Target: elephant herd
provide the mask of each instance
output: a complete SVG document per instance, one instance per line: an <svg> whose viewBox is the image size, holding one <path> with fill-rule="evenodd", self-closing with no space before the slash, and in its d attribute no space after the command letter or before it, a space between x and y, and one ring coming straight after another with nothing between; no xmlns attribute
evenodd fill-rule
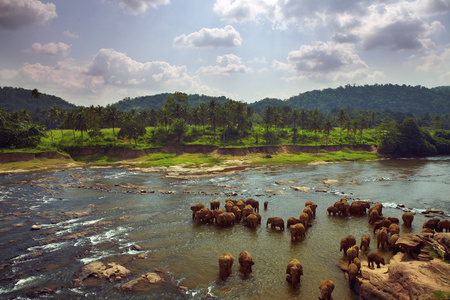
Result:
<svg viewBox="0 0 450 300"><path fill-rule="evenodd" d="M220 207L220 201L216 199L210 202L210 210L201 203L191 206L192 218L197 224L215 224L219 226L232 226L242 221L244 226L254 228L261 224L261 216L259 213L259 202L251 198L246 200L242 199L237 201L230 198L225 199L225 212ZM317 205L310 201L306 201L304 209L299 218L291 217L287 219L286 227L290 229L291 241L295 242L304 237L306 233L306 229L311 225L311 221L316 215L316 211ZM297 288L300 282L300 278L303 274L303 269L301 263L296 259L292 259L288 264L286 268L286 280L293 288ZM219 273L221 280L225 280L231 275L234 258L231 253L225 252L219 258ZM253 260L250 254L246 251L242 251L239 256L240 271L247 276L252 272ZM334 289L334 283L329 280L324 280L320 286L321 296L319 299L330 299L331 294ZM266 223L266 227L270 225L271 229L285 230L285 223L283 219L279 217L269 217ZM264 202L264 209L267 210L268 202Z"/></svg>
<svg viewBox="0 0 450 300"><path fill-rule="evenodd" d="M328 216L368 215L369 224L373 224L373 233L376 238L378 249L388 249L395 254L399 250L396 244L400 233L399 220L395 218L382 216L382 203L371 206L369 202L356 200L349 204L346 198L342 198L333 205L327 208ZM191 206L193 220L198 224L215 224L219 226L232 226L242 221L244 226L255 228L261 223L261 216L259 212L259 202L251 198L246 200L242 199L237 201L227 197L225 201L225 212L220 208L220 200L213 200L210 204L210 210L201 203ZM340 247L348 261L348 267L347 271L350 287L353 288L358 274L360 273L361 263L359 256L360 251L369 252L371 236L366 233L361 236L360 246L356 245L355 236L349 235L341 240ZM291 217L286 220L286 228L290 228L291 242L296 242L305 237L307 228L312 226L312 219L315 218L317 205L310 201L306 201L304 210L298 218ZM288 264L286 270L286 281L294 288L298 287L303 271L301 263L296 259L292 259ZM225 280L230 276L234 259L230 252L220 255L219 262L220 279ZM431 219L424 224L421 232L450 231L450 220ZM247 276L252 272L253 260L250 254L246 251L242 251L239 256L240 271ZM320 299L330 299L335 284L329 280L324 280L320 286L321 295ZM376 265L379 269L381 264L385 264L384 258L376 253L369 253L367 257L369 269ZM268 217L266 227L270 224L271 229L285 230L285 221L279 217ZM414 219L414 213L406 212L401 216L405 227L410 228ZM266 200L264 204L265 211L268 204Z"/></svg>

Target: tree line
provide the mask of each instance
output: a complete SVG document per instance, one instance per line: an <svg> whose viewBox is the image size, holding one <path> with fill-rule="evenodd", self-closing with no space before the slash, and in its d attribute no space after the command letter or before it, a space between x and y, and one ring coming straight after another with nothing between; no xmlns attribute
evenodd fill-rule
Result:
<svg viewBox="0 0 450 300"><path fill-rule="evenodd" d="M54 106L47 110L5 112L0 109L0 147L5 148L35 147L47 129L61 130L61 137L64 130L70 130L73 140L72 145L84 146L86 140L93 140L117 144L117 139L128 140L136 145L140 142L156 145L176 143L188 143L198 138L208 136L207 143L224 146L237 145L244 139L251 137L256 145L279 145L281 141L288 142L295 145L308 144L360 144L367 140L366 131L376 132L368 141L379 145L380 151L386 154L417 155L449 154L450 114L443 115L415 114L387 111L359 111L349 106L324 112L317 109L309 110L293 108L289 106L269 106L257 113L253 107L245 103L229 99L225 102L219 102L214 99L191 106L188 94L177 92L166 96L160 109L149 109L121 111L115 106L100 106L80 107L65 110ZM106 140L102 131L106 128L112 128L112 140ZM39 92L33 89L32 98L39 102ZM48 130L54 147L53 135L54 131ZM415 151L411 150L409 145L418 144ZM78 137L74 132L80 132Z"/></svg>

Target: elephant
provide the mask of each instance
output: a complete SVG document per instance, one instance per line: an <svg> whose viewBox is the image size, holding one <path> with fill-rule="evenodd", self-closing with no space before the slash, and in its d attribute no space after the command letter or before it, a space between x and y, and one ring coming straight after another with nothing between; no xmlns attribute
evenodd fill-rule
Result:
<svg viewBox="0 0 450 300"><path fill-rule="evenodd" d="M220 201L216 199L212 201L211 201L210 205L210 209L213 210L219 209L220 207Z"/></svg>
<svg viewBox="0 0 450 300"><path fill-rule="evenodd" d="M260 214L256 212L252 212L251 214L255 214L253 215L257 216L257 224L261 224L262 218Z"/></svg>
<svg viewBox="0 0 450 300"><path fill-rule="evenodd" d="M382 216L382 207L383 207L381 203L379 203L369 208L369 213L374 210L376 210L377 211L379 216Z"/></svg>
<svg viewBox="0 0 450 300"><path fill-rule="evenodd" d="M225 280L231 275L232 271L232 267L234 260L233 256L228 252L226 252L219 257L219 268L220 276L221 280Z"/></svg>
<svg viewBox="0 0 450 300"><path fill-rule="evenodd" d="M242 211L242 215L244 220L246 220L247 216L251 214L254 211L252 206L250 205L246 205Z"/></svg>
<svg viewBox="0 0 450 300"><path fill-rule="evenodd" d="M355 245L356 245L356 240L353 235L349 235L343 239L341 239L340 244L340 251L344 250L344 254L346 254L347 250L351 247Z"/></svg>
<svg viewBox="0 0 450 300"><path fill-rule="evenodd" d="M305 207L303 211L303 213L309 214L308 215L310 220L311 219L313 218L313 212L311 208L309 207Z"/></svg>
<svg viewBox="0 0 450 300"><path fill-rule="evenodd" d="M219 214L220 216L220 214L225 212L221 209L217 209L213 211L213 215L215 223L217 224L217 218Z"/></svg>
<svg viewBox="0 0 450 300"><path fill-rule="evenodd" d="M369 209L370 205L369 202L363 201L361 201L357 200L359 201L354 201L350 206L350 214L353 215L363 215L367 213L366 210Z"/></svg>
<svg viewBox="0 0 450 300"><path fill-rule="evenodd" d="M232 212L232 210L235 205L232 201L227 201L225 204L225 208L226 212Z"/></svg>
<svg viewBox="0 0 450 300"><path fill-rule="evenodd" d="M387 218L390 222L391 220L391 224L399 224L399 219L394 217L389 217Z"/></svg>
<svg viewBox="0 0 450 300"><path fill-rule="evenodd" d="M279 227L280 230L284 230L284 222L282 218L276 217L269 217L267 220L266 224L266 228L270 223L272 229L276 228L274 227Z"/></svg>
<svg viewBox="0 0 450 300"><path fill-rule="evenodd" d="M437 229L438 224L440 220L438 218L434 218L429 220L424 223L422 228L427 228L432 229L436 231Z"/></svg>
<svg viewBox="0 0 450 300"><path fill-rule="evenodd" d="M193 212L192 219L195 220L195 213L201 209L205 207L204 206L202 203L198 203L195 205L190 207L191 211Z"/></svg>
<svg viewBox="0 0 450 300"><path fill-rule="evenodd" d="M336 202L335 202L334 206L339 209L339 215L344 216L348 216L350 209L350 205L346 199L344 198L343 198Z"/></svg>
<svg viewBox="0 0 450 300"><path fill-rule="evenodd" d="M295 289L300 282L300 278L303 274L303 269L301 263L296 259L292 259L288 264L286 270L286 275L287 273L286 279L292 286Z"/></svg>
<svg viewBox="0 0 450 300"><path fill-rule="evenodd" d="M268 201L265 201L264 204L264 210L267 210L268 206Z"/></svg>
<svg viewBox="0 0 450 300"><path fill-rule="evenodd" d="M244 210L242 209L246 206L245 201L244 199L240 199L236 204L236 206L238 206L240 210Z"/></svg>
<svg viewBox="0 0 450 300"><path fill-rule="evenodd" d="M353 263L349 263L351 264L348 267L348 276L349 280L350 288L353 289L355 284L356 278L359 271L357 265Z"/></svg>
<svg viewBox="0 0 450 300"><path fill-rule="evenodd" d="M249 204L254 208L255 212L259 212L259 202L257 200L250 198L245 201L246 206L247 205L249 205Z"/></svg>
<svg viewBox="0 0 450 300"><path fill-rule="evenodd" d="M397 224L393 223L389 226L388 231L390 235L391 236L397 234L401 233L400 232L400 228Z"/></svg>
<svg viewBox="0 0 450 300"><path fill-rule="evenodd" d="M305 228L307 228L310 217L307 213L302 213L299 217L300 222L304 225Z"/></svg>
<svg viewBox="0 0 450 300"><path fill-rule="evenodd" d="M327 208L328 215L331 216L331 214L334 216L336 216L336 214L339 214L339 209L334 206L331 206Z"/></svg>
<svg viewBox="0 0 450 300"><path fill-rule="evenodd" d="M298 223L290 227L291 241L292 242L293 242L297 241L299 237L305 237L305 232L306 232L305 228L302 223Z"/></svg>
<svg viewBox="0 0 450 300"><path fill-rule="evenodd" d="M214 221L214 216L212 212L206 207L204 207L195 213L195 217L197 224L201 224L210 223Z"/></svg>
<svg viewBox="0 0 450 300"><path fill-rule="evenodd" d="M256 228L258 224L258 218L255 214L251 214L247 217L245 225L248 227L252 228Z"/></svg>
<svg viewBox="0 0 450 300"><path fill-rule="evenodd" d="M315 204L311 201L306 201L305 203L305 207L310 207L313 213L314 218L316 215L316 211L317 205Z"/></svg>
<svg viewBox="0 0 450 300"><path fill-rule="evenodd" d="M381 249L385 250L384 249L386 244L387 246L388 242L388 233L386 228L384 226L377 234L377 247L378 249L381 245Z"/></svg>
<svg viewBox="0 0 450 300"><path fill-rule="evenodd" d="M218 215L217 218L217 224L220 226L230 226L235 224L235 218L236 220L234 213L230 212L225 212L223 213Z"/></svg>
<svg viewBox="0 0 450 300"><path fill-rule="evenodd" d="M396 245L396 243L399 238L399 234L392 234L389 240L389 248L395 255L398 251L398 245Z"/></svg>
<svg viewBox="0 0 450 300"><path fill-rule="evenodd" d="M321 291L321 297L320 295L319 300L331 300L331 295L333 291L335 286L333 282L330 280L324 280L319 287L320 293Z"/></svg>
<svg viewBox="0 0 450 300"><path fill-rule="evenodd" d="M404 225L408 228L410 228L412 223L414 219L414 214L410 212L405 212L404 214L403 212L402 218Z"/></svg>
<svg viewBox="0 0 450 300"><path fill-rule="evenodd" d="M369 224L374 224L376 222L380 219L380 216L377 210L375 209L369 212Z"/></svg>
<svg viewBox="0 0 450 300"><path fill-rule="evenodd" d="M357 257L353 259L353 263L358 267L358 273L361 273L361 260Z"/></svg>
<svg viewBox="0 0 450 300"><path fill-rule="evenodd" d="M288 228L293 225L300 223L301 223L300 219L294 218L295 217L291 217L287 219L286 226Z"/></svg>
<svg viewBox="0 0 450 300"><path fill-rule="evenodd" d="M348 260L349 264L353 262L354 258L357 258L359 254L359 250L358 246L355 245L351 247L346 251L346 253Z"/></svg>
<svg viewBox="0 0 450 300"><path fill-rule="evenodd" d="M250 254L246 251L242 251L239 256L238 260L240 265L240 271L246 276L248 276L252 271L252 267L254 264L253 260Z"/></svg>
<svg viewBox="0 0 450 300"><path fill-rule="evenodd" d="M233 203L233 205L236 205L238 201L235 200L229 197L228 196L225 200L225 202L229 202L229 201Z"/></svg>
<svg viewBox="0 0 450 300"><path fill-rule="evenodd" d="M450 232L450 220L442 220L438 223L437 230L435 231L440 232Z"/></svg>
<svg viewBox="0 0 450 300"><path fill-rule="evenodd" d="M371 238L369 234L363 234L361 238L361 240L360 247L361 251L367 251L368 250L370 246L370 242ZM363 249L364 247L364 250Z"/></svg>
<svg viewBox="0 0 450 300"><path fill-rule="evenodd" d="M374 268L374 262L377 266L377 268L380 268L380 264L386 265L385 264L385 262L384 257L382 257L379 255L375 253L369 253L367 258L368 260L368 267L370 268Z"/></svg>
<svg viewBox="0 0 450 300"><path fill-rule="evenodd" d="M392 224L391 223L388 219L382 219L381 221L375 222L374 226L373 233L375 233L377 229L381 229L383 227L390 228L388 227Z"/></svg>
<svg viewBox="0 0 450 300"><path fill-rule="evenodd" d="M240 221L242 218L242 212L240 208L237 205L233 207L232 212L235 214L236 222L240 222Z"/></svg>

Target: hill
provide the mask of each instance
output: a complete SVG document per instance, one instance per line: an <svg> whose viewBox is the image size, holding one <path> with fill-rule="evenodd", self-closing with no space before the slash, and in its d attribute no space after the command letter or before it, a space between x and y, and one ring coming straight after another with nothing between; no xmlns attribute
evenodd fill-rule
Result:
<svg viewBox="0 0 450 300"><path fill-rule="evenodd" d="M425 87L419 86L396 85L388 84L383 85L375 84L376 85L353 86L349 85L332 89L315 90L303 93L285 100L273 98L266 98L256 102L248 104L258 113L269 106L276 107L289 106L296 109L312 110L316 108L324 112L329 112L337 108L345 108L350 106L357 110L373 110L380 111L389 110L393 112L408 112L416 114L428 113L431 114L441 114L450 113L450 87L446 86L430 89ZM172 94L166 93L157 95L132 98L128 98L111 105L116 107L120 110L127 111L134 109L139 110L147 108L160 109L165 99ZM189 95L189 102L192 107L203 102L207 104L213 99L217 102L222 104L230 100L225 97L214 97L202 95Z"/></svg>
<svg viewBox="0 0 450 300"><path fill-rule="evenodd" d="M128 97L118 102L110 105L116 107L119 111L129 111L133 109L138 111L144 109L152 109L159 110L163 106L165 99L173 95L170 93L164 93L155 95L148 96L144 96L133 98ZM222 104L226 103L229 99L223 96L219 97L206 96L206 95L191 94L189 97L189 103L191 107L198 105L202 103L208 104L212 99L219 103Z"/></svg>
<svg viewBox="0 0 450 300"><path fill-rule="evenodd" d="M42 110L49 110L53 106L66 110L76 108L76 105L70 103L60 98L55 96L42 93L39 99L34 99L31 94L32 90L28 89L21 88L5 87L0 87L0 108L6 111L18 111L24 109L31 111L35 111L38 107Z"/></svg>
<svg viewBox="0 0 450 300"><path fill-rule="evenodd" d="M256 111L260 111L269 105L274 106L289 106L296 109L312 110L316 108L324 112L329 112L335 108L343 108L350 106L357 110L375 110L380 111L389 110L395 112L408 112L416 114L428 113L431 114L441 114L450 113L450 87L440 87L432 89L420 86L393 85L391 84L380 85L376 84L374 85L354 86L348 85L333 89L316 90L299 94L286 100L266 99L251 104Z"/></svg>

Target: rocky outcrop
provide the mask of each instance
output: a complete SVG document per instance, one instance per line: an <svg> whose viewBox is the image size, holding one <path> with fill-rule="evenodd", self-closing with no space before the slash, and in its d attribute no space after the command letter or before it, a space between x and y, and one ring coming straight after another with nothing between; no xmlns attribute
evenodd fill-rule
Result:
<svg viewBox="0 0 450 300"><path fill-rule="evenodd" d="M101 262L97 261L96 262L92 262L82 267L80 271L76 274L76 278L73 281L75 287L82 285L83 281L89 277L92 277L100 279L108 280L112 282L114 281L118 281L129 275L130 275L131 271L122 266L115 263L109 263L105 265Z"/></svg>
<svg viewBox="0 0 450 300"><path fill-rule="evenodd" d="M405 300L412 299L422 299L420 300L435 299L432 292L439 291L450 294L450 264L440 259L432 259L431 254L427 260L417 260L423 252L428 252L426 246L431 246L438 252L444 251L448 248L450 240L450 233L439 233L434 236L431 234L408 234L400 238L397 242L405 253L401 252L392 257L389 263L379 268L369 268L367 260L361 259L361 272L355 281L354 288L355 292L359 294L361 299ZM348 272L348 263L341 259L339 266L344 272Z"/></svg>
<svg viewBox="0 0 450 300"><path fill-rule="evenodd" d="M360 299L382 299L391 300L424 299L433 299L433 291L442 291L450 294L450 264L438 259L425 262L413 260L408 260L409 254L399 253L392 258L389 265L383 266L381 268L371 269L367 267L367 261L362 261L361 278L358 279L354 289L359 290Z"/></svg>

